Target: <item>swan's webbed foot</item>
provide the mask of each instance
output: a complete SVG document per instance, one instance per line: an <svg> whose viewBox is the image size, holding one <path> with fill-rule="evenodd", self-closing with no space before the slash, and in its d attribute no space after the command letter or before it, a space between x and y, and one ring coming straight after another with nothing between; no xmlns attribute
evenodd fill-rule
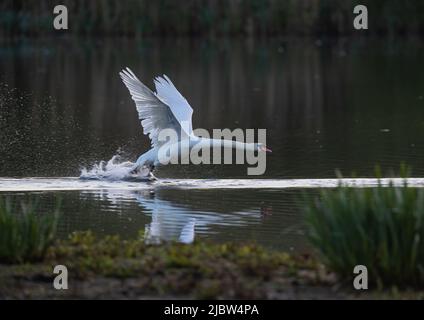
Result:
<svg viewBox="0 0 424 320"><path fill-rule="evenodd" d="M156 176L153 174L153 171L150 171L149 175L151 180L158 180Z"/></svg>
<svg viewBox="0 0 424 320"><path fill-rule="evenodd" d="M131 170L129 174L134 175L140 177L147 178L150 180L157 180L157 179L153 174L154 166L150 165L144 165L142 166L138 166Z"/></svg>
<svg viewBox="0 0 424 320"><path fill-rule="evenodd" d="M135 168L133 169L129 172L131 175L138 175L138 168Z"/></svg>

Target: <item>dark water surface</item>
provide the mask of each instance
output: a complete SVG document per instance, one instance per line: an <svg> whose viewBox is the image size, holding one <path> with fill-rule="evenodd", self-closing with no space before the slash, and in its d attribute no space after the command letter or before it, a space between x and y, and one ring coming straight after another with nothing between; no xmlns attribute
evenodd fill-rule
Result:
<svg viewBox="0 0 424 320"><path fill-rule="evenodd" d="M337 41L309 39L269 40L153 40L134 41L118 39L91 42L87 40L56 39L0 43L0 177L57 177L78 176L81 168L120 153L126 159L133 160L148 148L149 142L142 132L133 103L117 72L128 65L143 82L152 87L152 77L166 73L193 107L193 128L267 128L267 144L274 150L267 160L267 172L259 178L276 179L299 178L334 178L336 168L346 175L372 176L375 164L379 164L386 176L404 162L412 167L413 176L424 177L424 84L424 45L418 40L341 39ZM41 207L47 209L53 205L58 194L62 199L63 215L60 226L61 234L89 228L103 234L118 233L126 237L136 236L138 230L152 227L163 239L177 238L194 217L196 237L218 240L253 240L272 247L300 249L305 247L298 197L301 191L289 189L230 189L198 190L159 189L154 192L105 190L99 191L32 192L32 197L39 198ZM172 166L159 170L158 177L207 179L248 178L245 166ZM1 192L0 197L11 196L17 201L29 196L28 192Z"/></svg>
<svg viewBox="0 0 424 320"><path fill-rule="evenodd" d="M141 229L148 238L178 241L191 221L195 221L194 228L188 232L193 232L196 240L207 239L214 241L248 241L262 244L268 247L289 250L305 250L306 246L303 229L299 217L298 203L300 194L292 190L273 191L267 190L184 190L160 189L153 194L145 190L136 191L120 190L42 192L33 193L4 193L0 196L12 197L13 201L37 201L44 212L53 211L57 203L57 198L60 197L62 213L58 232L62 238L74 230L93 230L98 234L119 234L124 238L136 238Z"/></svg>

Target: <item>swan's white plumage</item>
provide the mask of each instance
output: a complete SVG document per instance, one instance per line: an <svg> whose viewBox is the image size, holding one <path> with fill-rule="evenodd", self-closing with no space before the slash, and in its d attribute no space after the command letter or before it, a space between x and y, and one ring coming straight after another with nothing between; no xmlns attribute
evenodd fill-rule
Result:
<svg viewBox="0 0 424 320"><path fill-rule="evenodd" d="M166 75L162 77L157 77L154 81L157 93L155 93L142 83L129 68L120 72L120 76L127 87L135 103L145 134L148 134L151 140L152 148L139 157L130 172L140 172L140 168L145 168L152 170L159 165L168 163L168 150L172 159L184 158L190 155L191 149L195 146L210 148L220 147L225 147L234 148L238 150L264 151L266 148L263 144L259 150L259 144L247 143L228 140L201 138L193 134L192 127L192 116L193 110L186 100L180 93ZM168 146L164 150L160 148L168 141L159 141L159 133L165 129L173 129L178 135L178 141ZM187 144L189 148L182 148L185 150L183 154L180 147ZM164 159L160 156L165 154L167 155Z"/></svg>
<svg viewBox="0 0 424 320"><path fill-rule="evenodd" d="M129 68L120 72L121 78L128 89L136 105L137 111L145 134L149 136L153 148L161 146L164 142L159 141L158 137L161 130L166 129L173 129L182 136L190 135L192 126L191 121L192 109L184 98L177 90L168 77L163 78L159 77L155 81L157 93L152 92L149 88L142 83ZM184 120L189 122L182 125Z"/></svg>
<svg viewBox="0 0 424 320"><path fill-rule="evenodd" d="M170 79L165 75L162 77L157 77L154 81L157 93L156 94L159 98L162 101L169 106L172 112L178 121L183 127L183 129L188 135L192 135L192 118L193 110L187 101L176 88Z"/></svg>

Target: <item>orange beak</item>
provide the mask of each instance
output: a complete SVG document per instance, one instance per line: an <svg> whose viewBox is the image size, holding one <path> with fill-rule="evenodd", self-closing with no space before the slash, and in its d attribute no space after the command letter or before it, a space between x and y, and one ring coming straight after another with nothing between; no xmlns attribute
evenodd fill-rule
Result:
<svg viewBox="0 0 424 320"><path fill-rule="evenodd" d="M261 146L261 151L263 151L267 152L272 153L272 150L268 148L266 147L268 146Z"/></svg>

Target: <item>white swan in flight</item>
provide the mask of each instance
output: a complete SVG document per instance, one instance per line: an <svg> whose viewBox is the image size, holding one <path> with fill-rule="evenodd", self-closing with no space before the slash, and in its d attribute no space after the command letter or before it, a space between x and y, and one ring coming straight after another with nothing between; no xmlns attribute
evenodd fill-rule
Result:
<svg viewBox="0 0 424 320"><path fill-rule="evenodd" d="M178 135L179 144L183 142L187 143L190 151L196 144L199 147L220 147L254 151L272 152L263 143L246 143L229 140L204 138L194 135L192 127L192 118L193 110L187 101L176 88L169 78L165 75L162 77L155 77L154 82L157 92L152 92L147 86L143 84L128 67L120 72L120 76L130 93L135 103L141 124L144 130L144 134L148 135L151 141L151 149L140 156L132 169L132 173L138 173L144 169L147 169L149 174L158 166L164 163L161 158L161 152L158 150L167 142L159 140L159 133L165 129L173 129ZM179 152L180 148L171 148L171 152L176 151L175 156L180 156Z"/></svg>

